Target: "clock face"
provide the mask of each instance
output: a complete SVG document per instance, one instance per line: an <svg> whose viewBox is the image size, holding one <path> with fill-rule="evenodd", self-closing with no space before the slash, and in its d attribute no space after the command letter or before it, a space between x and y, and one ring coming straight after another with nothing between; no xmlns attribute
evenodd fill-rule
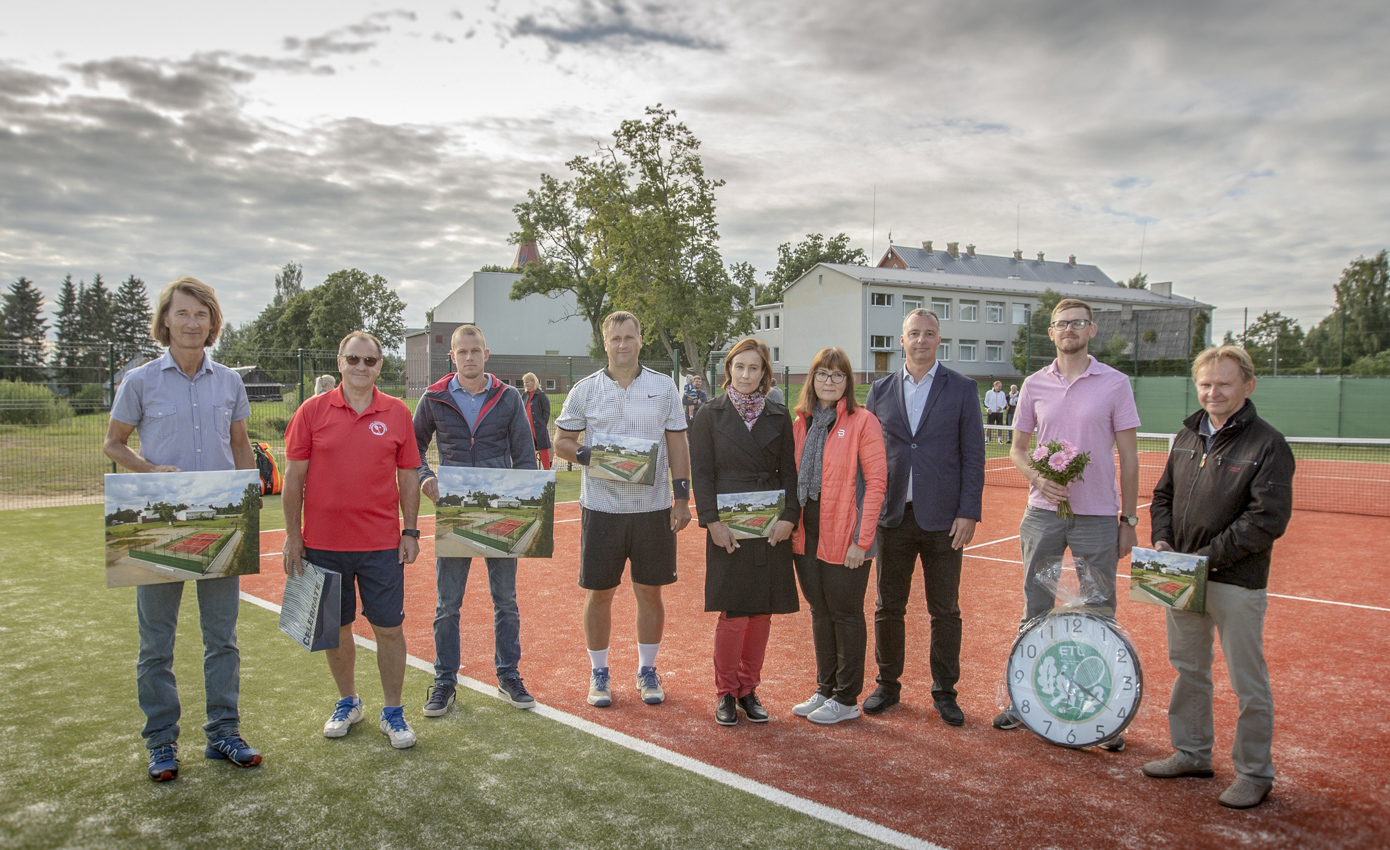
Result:
<svg viewBox="0 0 1390 850"><path fill-rule="evenodd" d="M1093 746L1119 734L1132 721L1142 697L1142 677L1139 660L1131 643L1111 622L1086 611L1056 611L1038 619L1014 641L1006 671L1013 712L1030 730L1052 743L1075 748Z"/></svg>

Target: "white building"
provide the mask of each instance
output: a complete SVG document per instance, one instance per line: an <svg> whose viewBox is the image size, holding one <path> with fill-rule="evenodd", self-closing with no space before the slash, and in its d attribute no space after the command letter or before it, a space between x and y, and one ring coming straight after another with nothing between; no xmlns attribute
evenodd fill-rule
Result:
<svg viewBox="0 0 1390 850"><path fill-rule="evenodd" d="M521 508L521 503L519 499L508 497L500 497L490 501L490 506L494 508Z"/></svg>
<svg viewBox="0 0 1390 850"><path fill-rule="evenodd" d="M196 506L188 506L186 509L175 512L175 518L180 521L186 521L192 519L210 519L215 517L216 513L214 508L207 506Z"/></svg>

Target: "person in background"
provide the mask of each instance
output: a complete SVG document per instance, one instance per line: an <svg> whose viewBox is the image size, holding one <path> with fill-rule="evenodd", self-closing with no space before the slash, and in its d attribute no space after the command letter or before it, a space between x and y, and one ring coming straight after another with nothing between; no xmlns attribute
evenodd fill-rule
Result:
<svg viewBox="0 0 1390 850"><path fill-rule="evenodd" d="M706 528L705 611L719 613L714 642L714 670L717 695L715 718L720 725L736 725L741 710L752 723L768 722L769 715L757 695L773 614L795 613L799 608L790 537L800 514L792 419L785 407L765 397L771 383L769 350L763 342L747 337L733 346L725 359L725 392L700 410L690 431L692 478L700 525ZM738 538L720 518L719 495L783 490L785 506L772 524L766 537Z"/></svg>
<svg viewBox="0 0 1390 850"><path fill-rule="evenodd" d="M803 518L793 537L797 576L812 613L812 627L818 682L813 696L793 708L793 713L819 724L832 724L859 717L858 695L862 692L867 635L864 600L877 542L877 526L888 483L884 439L878 419L856 403L853 373L849 358L841 348L823 348L813 360L797 408L793 426L798 470L797 495Z"/></svg>
<svg viewBox="0 0 1390 850"><path fill-rule="evenodd" d="M107 458L137 473L257 469L247 430L250 407L242 380L234 371L213 361L208 350L218 339L223 316L213 288L188 276L167 285L161 294L150 327L150 337L168 349L159 357L131 371L117 389L103 450ZM175 637L184 581L137 586L135 594L139 634L136 695L146 720L142 733L148 753L148 774L153 781L176 780L179 770L178 741L181 710L173 667ZM207 716L205 756L241 767L257 766L263 758L241 738L238 707L240 672L236 627L239 605L239 576L195 581L204 652L203 663ZM129 436L138 429L140 454L128 447Z"/></svg>
<svg viewBox="0 0 1390 850"><path fill-rule="evenodd" d="M282 500L286 523L282 568L288 576L301 570L302 561L342 574L339 646L324 653L340 697L322 732L328 738L344 737L364 715L364 707L355 687L355 646L352 626L360 593L363 615L371 625L377 644L376 658L384 696L378 727L396 750L414 746L417 738L405 719L401 697L408 650L402 628L404 617L404 567L418 557L419 457L410 410L404 402L380 391L375 385L382 366L382 346L376 337L361 330L348 333L339 344L338 363L343 380L336 390L306 400L295 413L286 430L287 465Z"/></svg>
<svg viewBox="0 0 1390 850"><path fill-rule="evenodd" d="M320 376L315 380L314 391L314 395L321 395L330 391L336 387L336 379L331 375L325 374Z"/></svg>
<svg viewBox="0 0 1390 850"><path fill-rule="evenodd" d="M1152 778L1212 777L1213 732L1213 631L1218 633L1227 671L1239 704L1232 754L1237 778L1217 799L1225 807L1243 809L1261 805L1276 778L1272 759L1273 699L1263 648L1263 629L1273 544L1286 530L1292 514L1292 484L1296 462L1283 435L1259 417L1249 398L1257 383L1250 354L1236 345L1209 348L1195 358L1192 371L1201 409L1184 421L1155 490L1151 510L1153 548L1208 557L1209 572L1204 613L1166 609L1169 661L1177 672L1167 712L1173 755L1143 765L1142 772Z"/></svg>
<svg viewBox="0 0 1390 850"><path fill-rule="evenodd" d="M701 375L697 374L691 377L682 397L682 404L688 424L693 422L696 415L703 406L708 403L708 396L703 387L703 379Z"/></svg>
<svg viewBox="0 0 1390 850"><path fill-rule="evenodd" d="M551 467L551 442L548 429L551 410L550 401L547 394L541 390L538 377L533 372L527 372L523 377L527 409L540 469L548 471Z"/></svg>
<svg viewBox="0 0 1390 850"><path fill-rule="evenodd" d="M1019 394L1019 386L1011 384L1008 395L1008 404L1005 424L1012 427L1018 406ZM1011 429L1008 434L1008 441L1011 445L1013 441L1013 433Z"/></svg>
<svg viewBox="0 0 1390 850"><path fill-rule="evenodd" d="M999 426L995 433L998 442L1003 445L1006 441L1002 429L1005 413L1008 407L1008 398L1002 390L1002 382L996 380L989 391L984 395L984 402L987 418L987 424L991 426Z"/></svg>

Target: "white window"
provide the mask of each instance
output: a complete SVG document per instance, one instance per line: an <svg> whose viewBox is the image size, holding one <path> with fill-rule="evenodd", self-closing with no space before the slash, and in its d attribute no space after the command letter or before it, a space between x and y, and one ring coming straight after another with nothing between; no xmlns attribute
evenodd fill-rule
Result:
<svg viewBox="0 0 1390 850"><path fill-rule="evenodd" d="M1016 302L1012 304L1012 323L1016 325L1027 324L1028 305Z"/></svg>
<svg viewBox="0 0 1390 850"><path fill-rule="evenodd" d="M890 351L896 348L893 337L885 335L871 335L871 350L880 351Z"/></svg>
<svg viewBox="0 0 1390 850"><path fill-rule="evenodd" d="M773 328L776 329L780 328L780 314L773 314Z"/></svg>
<svg viewBox="0 0 1390 850"><path fill-rule="evenodd" d="M893 295L888 293L883 293L875 292L871 294L871 306L878 306L891 307L893 303Z"/></svg>
<svg viewBox="0 0 1390 850"><path fill-rule="evenodd" d="M979 309L979 302L976 300L966 300L962 299L960 302L960 321L976 322L979 321L978 313Z"/></svg>
<svg viewBox="0 0 1390 850"><path fill-rule="evenodd" d="M780 347L772 347L772 358L773 362L780 362Z"/></svg>
<svg viewBox="0 0 1390 850"><path fill-rule="evenodd" d="M903 298L904 316L916 309L922 308L924 300L920 297L905 297Z"/></svg>
<svg viewBox="0 0 1390 850"><path fill-rule="evenodd" d="M545 389L548 391L554 391L556 388L556 380L552 378L547 378L545 382Z"/></svg>
<svg viewBox="0 0 1390 850"><path fill-rule="evenodd" d="M931 310L943 321L951 319L951 301L948 299L941 299L933 298L931 302Z"/></svg>
<svg viewBox="0 0 1390 850"><path fill-rule="evenodd" d="M986 301L986 323L1004 323L1005 302L1000 302Z"/></svg>
<svg viewBox="0 0 1390 850"><path fill-rule="evenodd" d="M1003 361L1004 343L1001 341L986 341L986 362L993 362L997 363Z"/></svg>
<svg viewBox="0 0 1390 850"><path fill-rule="evenodd" d="M971 362L976 361L977 357L976 353L978 342L977 340L962 340L959 346L959 359L964 362Z"/></svg>
<svg viewBox="0 0 1390 850"><path fill-rule="evenodd" d="M937 359L941 361L948 361L952 358L950 356L951 348L951 339L942 339L937 352Z"/></svg>

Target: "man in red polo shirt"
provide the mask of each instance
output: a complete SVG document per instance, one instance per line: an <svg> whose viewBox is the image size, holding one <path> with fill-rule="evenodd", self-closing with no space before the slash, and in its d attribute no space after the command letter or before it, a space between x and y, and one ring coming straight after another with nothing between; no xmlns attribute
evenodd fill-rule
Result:
<svg viewBox="0 0 1390 850"><path fill-rule="evenodd" d="M287 469L282 500L286 521L284 571L290 575L305 560L343 575L339 647L326 651L329 666L341 697L324 729L325 737L344 737L363 716L363 704L355 688L355 647L351 625L360 592L363 615L371 625L378 645L378 665L386 704L381 711L380 728L397 750L413 746L417 739L404 718L401 697L407 652L402 629L404 566L418 556L419 458L410 409L399 399L383 394L374 387L381 370L382 347L374 335L355 330L341 341L337 361L343 380L337 389L304 401L286 430Z"/></svg>

